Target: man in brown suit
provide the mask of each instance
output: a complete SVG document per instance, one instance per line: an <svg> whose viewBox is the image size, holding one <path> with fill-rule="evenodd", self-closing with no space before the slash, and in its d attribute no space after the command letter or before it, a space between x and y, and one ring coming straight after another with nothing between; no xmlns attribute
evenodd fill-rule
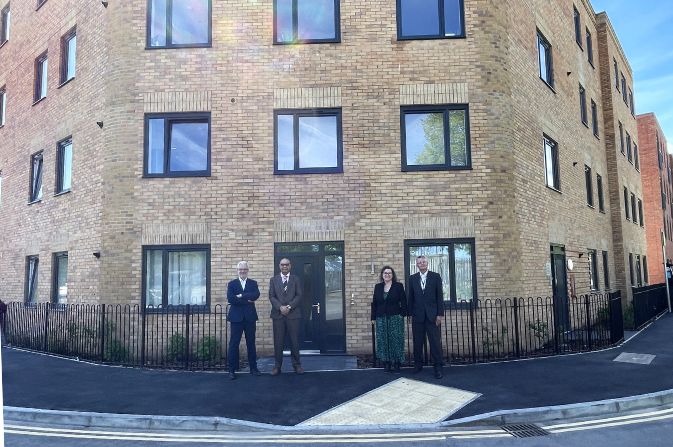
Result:
<svg viewBox="0 0 673 447"><path fill-rule="evenodd" d="M272 304L271 315L273 326L275 365L270 375L276 376L280 374L283 360L283 350L286 332L290 339L292 362L295 373L303 374L304 370L301 366L299 354L299 332L301 317L301 303L303 296L301 283L298 277L290 274L291 264L289 259L283 258L279 262L280 274L271 278L269 289L269 298Z"/></svg>

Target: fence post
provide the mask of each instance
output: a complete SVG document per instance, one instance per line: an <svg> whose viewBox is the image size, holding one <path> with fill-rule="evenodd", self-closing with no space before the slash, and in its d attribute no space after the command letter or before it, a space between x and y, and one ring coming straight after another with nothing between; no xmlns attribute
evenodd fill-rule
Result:
<svg viewBox="0 0 673 447"><path fill-rule="evenodd" d="M474 315L476 303L474 299L471 301L469 306L470 310L470 318L471 334L472 362L475 363L477 362L476 343L476 336L475 317Z"/></svg>
<svg viewBox="0 0 673 447"><path fill-rule="evenodd" d="M100 356L102 363L105 359L104 353L105 351L105 338L106 332L105 328L106 322L106 317L105 313L106 309L106 306L103 302L100 306L101 311L100 328Z"/></svg>
<svg viewBox="0 0 673 447"><path fill-rule="evenodd" d="M518 321L519 323L518 310L518 300L515 296L513 299L514 304L513 308L514 314L514 320L515 342L515 347L516 357L519 358L521 357L520 350L520 339L519 326Z"/></svg>
<svg viewBox="0 0 673 447"><path fill-rule="evenodd" d="M190 304L187 304L185 314L185 348L184 346L185 354L185 369L189 369L190 361L190 321L191 311Z"/></svg>
<svg viewBox="0 0 673 447"><path fill-rule="evenodd" d="M145 366L145 361L146 339L146 305L141 302L141 342L140 365L141 368Z"/></svg>
<svg viewBox="0 0 673 447"><path fill-rule="evenodd" d="M44 331L43 348L43 352L49 352L47 351L48 341L48 332L49 310L49 303L45 303L45 310L46 308L45 315Z"/></svg>
<svg viewBox="0 0 673 447"><path fill-rule="evenodd" d="M592 340L591 322L590 319L590 308L589 299L590 295L586 294L588 295L585 295L585 304L586 320L587 330L588 344L589 350L592 350L593 345Z"/></svg>

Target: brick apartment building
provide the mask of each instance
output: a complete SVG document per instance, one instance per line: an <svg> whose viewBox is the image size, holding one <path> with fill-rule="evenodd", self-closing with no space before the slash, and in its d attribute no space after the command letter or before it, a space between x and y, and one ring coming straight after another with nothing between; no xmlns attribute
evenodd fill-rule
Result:
<svg viewBox="0 0 673 447"><path fill-rule="evenodd" d="M281 257L288 256L306 285L305 343L322 352L355 352L370 347L369 302L380 268L391 264L402 280L414 271L414 256L424 253L444 280L447 301L554 295L566 303L570 295L621 289L628 300L632 284L648 283L641 180L630 67L605 13L596 15L588 1L445 0L413 7L410 1L323 0L308 4L281 0L199 1L163 0L110 2L108 6L76 0L0 0L3 20L0 51L0 88L2 92L0 240L0 288L9 300L207 306L225 302L226 286L239 260L246 259L261 287L259 334L261 350L272 346L267 283Z"/></svg>
<svg viewBox="0 0 673 447"><path fill-rule="evenodd" d="M638 131L641 153L641 162L643 178L644 202L647 238L647 251L650 261L650 279L652 283L659 283L664 282L664 258L662 254L662 235L666 240L666 260L673 260L673 183L672 170L673 160L667 149L665 136L654 113L637 115Z"/></svg>

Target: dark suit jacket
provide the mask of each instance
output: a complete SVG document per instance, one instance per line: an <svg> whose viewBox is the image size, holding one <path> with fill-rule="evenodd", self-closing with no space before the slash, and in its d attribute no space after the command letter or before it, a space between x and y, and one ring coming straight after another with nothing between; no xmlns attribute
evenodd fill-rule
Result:
<svg viewBox="0 0 673 447"><path fill-rule="evenodd" d="M237 278L228 283L227 295L227 299L230 304L227 320L232 322L257 321L258 317L254 303L248 302L257 300L260 296L260 292L256 281L249 278L246 281L246 285L245 290L242 289L240 280ZM240 298L236 295L243 294Z"/></svg>
<svg viewBox="0 0 673 447"><path fill-rule="evenodd" d="M286 318L291 319L297 319L301 318L301 305L303 296L303 292L301 282L296 275L290 274L286 291L284 288L281 275L279 274L271 278L269 288L269 298L272 304L271 315L272 319L284 318L280 311L280 307L288 304L292 307Z"/></svg>
<svg viewBox="0 0 673 447"><path fill-rule="evenodd" d="M384 283L379 283L375 285L371 307L371 320L374 320L378 317L396 315L407 316L407 300L404 288L402 284L398 282L393 282L388 294L388 300L384 299Z"/></svg>
<svg viewBox="0 0 673 447"><path fill-rule="evenodd" d="M407 289L409 310L414 322L423 322L426 318L431 321L435 321L437 316L444 316L443 292L441 276L437 272L428 271L425 290L421 288L420 272L410 276Z"/></svg>

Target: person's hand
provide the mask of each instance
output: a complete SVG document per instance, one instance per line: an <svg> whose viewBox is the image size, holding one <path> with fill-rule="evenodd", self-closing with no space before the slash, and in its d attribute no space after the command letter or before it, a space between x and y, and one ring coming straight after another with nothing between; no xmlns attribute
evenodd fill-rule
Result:
<svg viewBox="0 0 673 447"><path fill-rule="evenodd" d="M237 298L241 298L242 296L242 294L238 293L240 294L236 295Z"/></svg>
<svg viewBox="0 0 673 447"><path fill-rule="evenodd" d="M442 317L441 316L437 316L436 319L436 326L441 326L442 321Z"/></svg>
<svg viewBox="0 0 673 447"><path fill-rule="evenodd" d="M287 316L289 314L290 310L288 306L281 306L280 309L282 315Z"/></svg>

